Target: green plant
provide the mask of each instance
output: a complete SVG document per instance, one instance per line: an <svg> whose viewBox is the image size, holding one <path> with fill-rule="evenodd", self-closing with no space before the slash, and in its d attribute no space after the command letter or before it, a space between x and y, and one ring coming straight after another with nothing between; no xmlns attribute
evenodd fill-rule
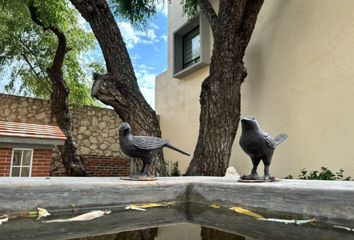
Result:
<svg viewBox="0 0 354 240"><path fill-rule="evenodd" d="M319 170L309 171L305 169L306 168L301 169L301 173L298 175L298 179L311 180L335 180L350 181L352 177L348 177L344 178L344 174L343 176L344 171L343 169L339 169L338 171L334 173L326 167L321 167L321 169ZM293 175L289 175L284 178L286 179L293 179Z"/></svg>
<svg viewBox="0 0 354 240"><path fill-rule="evenodd" d="M174 164L173 162L173 168L172 169L171 176L181 176L180 171L178 167L178 162L177 160Z"/></svg>

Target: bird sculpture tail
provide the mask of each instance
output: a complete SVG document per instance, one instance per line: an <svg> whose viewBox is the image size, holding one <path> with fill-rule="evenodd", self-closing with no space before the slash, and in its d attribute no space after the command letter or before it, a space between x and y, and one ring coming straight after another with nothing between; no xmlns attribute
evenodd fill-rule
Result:
<svg viewBox="0 0 354 240"><path fill-rule="evenodd" d="M280 134L276 137L274 138L274 142L276 145L277 146L282 142L286 140L288 137L286 134L282 133Z"/></svg>
<svg viewBox="0 0 354 240"><path fill-rule="evenodd" d="M176 151L180 153L185 155L190 156L190 154L183 151L169 144L165 145L166 147Z"/></svg>

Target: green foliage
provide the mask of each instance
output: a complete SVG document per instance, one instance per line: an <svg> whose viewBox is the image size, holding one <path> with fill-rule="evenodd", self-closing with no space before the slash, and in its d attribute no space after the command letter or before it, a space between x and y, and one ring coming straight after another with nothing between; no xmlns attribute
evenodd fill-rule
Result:
<svg viewBox="0 0 354 240"><path fill-rule="evenodd" d="M128 19L132 24L138 27L142 25L144 26L146 24L146 20L151 17L156 13L157 8L157 4L162 3L164 2L161 0L111 0L111 6L115 15L124 18Z"/></svg>
<svg viewBox="0 0 354 240"><path fill-rule="evenodd" d="M350 181L352 177L348 177L344 178L344 174L343 176L344 170L342 169L338 169L340 170L335 173L332 172L332 171L325 167L321 167L321 169L320 171L316 170L312 171L307 171L306 169L302 169L300 174L298 177L299 179L310 180L337 180ZM292 175L288 175L285 179L293 179L293 177Z"/></svg>
<svg viewBox="0 0 354 240"><path fill-rule="evenodd" d="M15 92L25 96L30 95L45 98L49 98L52 89L50 81L48 77L47 70L51 67L57 46L57 40L55 35L50 31L43 31L43 29L33 22L28 8L30 0L23 1L19 0L14 0L10 1L0 0L0 35L2 39L0 43L0 72L4 71L5 67L10 67L10 75L5 88L8 92ZM66 34L68 49L70 49L66 55L63 71L64 77L70 90L69 99L71 103L95 105L96 101L90 97L89 83L90 79L88 72L89 66L81 58L82 54L94 47L94 38L93 34L86 31L83 25L78 22L79 15L75 9L71 6L67 0L33 0L33 4L37 7L40 20L47 27L53 26Z"/></svg>
<svg viewBox="0 0 354 240"><path fill-rule="evenodd" d="M173 162L173 167L171 172L171 176L181 176L180 170L179 170L178 166L178 162L177 160L174 164Z"/></svg>
<svg viewBox="0 0 354 240"><path fill-rule="evenodd" d="M192 18L197 15L198 9L198 5L197 0L181 0L181 5L183 6L183 10L186 15L190 18Z"/></svg>

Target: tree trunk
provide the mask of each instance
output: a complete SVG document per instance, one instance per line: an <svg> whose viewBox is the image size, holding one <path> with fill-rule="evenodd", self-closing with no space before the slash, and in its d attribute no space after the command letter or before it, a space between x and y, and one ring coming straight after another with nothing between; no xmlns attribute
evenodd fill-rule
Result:
<svg viewBox="0 0 354 240"><path fill-rule="evenodd" d="M233 142L236 134L240 118L241 92L241 85L247 75L243 60L246 48L251 37L263 0L246 0L234 1L220 0L219 11L217 16L212 8L208 0L199 0L198 4L200 8L207 17L212 29L214 40L209 76L203 81L200 99L201 106L199 136L195 151L191 162L187 171L186 175L195 175L224 176L226 170L229 164Z"/></svg>
<svg viewBox="0 0 354 240"><path fill-rule="evenodd" d="M96 38L100 44L105 60L108 73L104 75L94 74L94 83L92 89L92 95L104 103L112 106L122 120L129 123L132 127L133 134L138 135L161 136L160 126L155 112L148 104L140 91L130 58L116 21L105 0L94 0L90 1L76 0L71 0L72 3L90 25ZM162 150L153 156L152 166L149 171L150 174L166 175L166 171L163 158Z"/></svg>
<svg viewBox="0 0 354 240"><path fill-rule="evenodd" d="M85 170L77 154L76 147L72 138L72 125L68 102L69 90L64 79L62 70L64 58L67 51L67 46L65 34L55 27L45 27L43 23L39 20L36 7L30 4L29 8L31 15L33 21L45 30L49 30L55 34L58 40L58 45L52 65L47 72L52 83L51 104L51 109L54 116L59 127L64 133L67 138L64 144L60 149L61 153L62 161L68 175L71 176L85 176L86 174Z"/></svg>

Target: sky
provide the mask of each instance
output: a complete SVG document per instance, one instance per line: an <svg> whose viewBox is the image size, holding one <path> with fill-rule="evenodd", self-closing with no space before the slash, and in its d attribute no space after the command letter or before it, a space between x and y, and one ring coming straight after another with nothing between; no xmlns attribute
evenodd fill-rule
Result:
<svg viewBox="0 0 354 240"><path fill-rule="evenodd" d="M158 8L157 14L149 19L148 20L145 29L139 29L135 27L127 20L117 18L117 22L131 58L140 89L145 98L150 105L155 109L155 77L166 70L167 66L167 4L161 4ZM89 52L85 53L82 57L85 62L97 61L105 64L100 47L97 42L95 49ZM5 81L0 81L0 92L4 92ZM4 79L8 75L5 68L5 72L1 78Z"/></svg>
<svg viewBox="0 0 354 240"><path fill-rule="evenodd" d="M167 4L161 4L158 8L157 14L147 21L146 27L143 29L139 29L135 27L127 20L117 18L117 22L130 56L138 82L141 91L148 103L155 109L155 77L166 70L167 66ZM83 56L91 60L95 60L104 63L104 62L101 50L97 43L96 49Z"/></svg>

